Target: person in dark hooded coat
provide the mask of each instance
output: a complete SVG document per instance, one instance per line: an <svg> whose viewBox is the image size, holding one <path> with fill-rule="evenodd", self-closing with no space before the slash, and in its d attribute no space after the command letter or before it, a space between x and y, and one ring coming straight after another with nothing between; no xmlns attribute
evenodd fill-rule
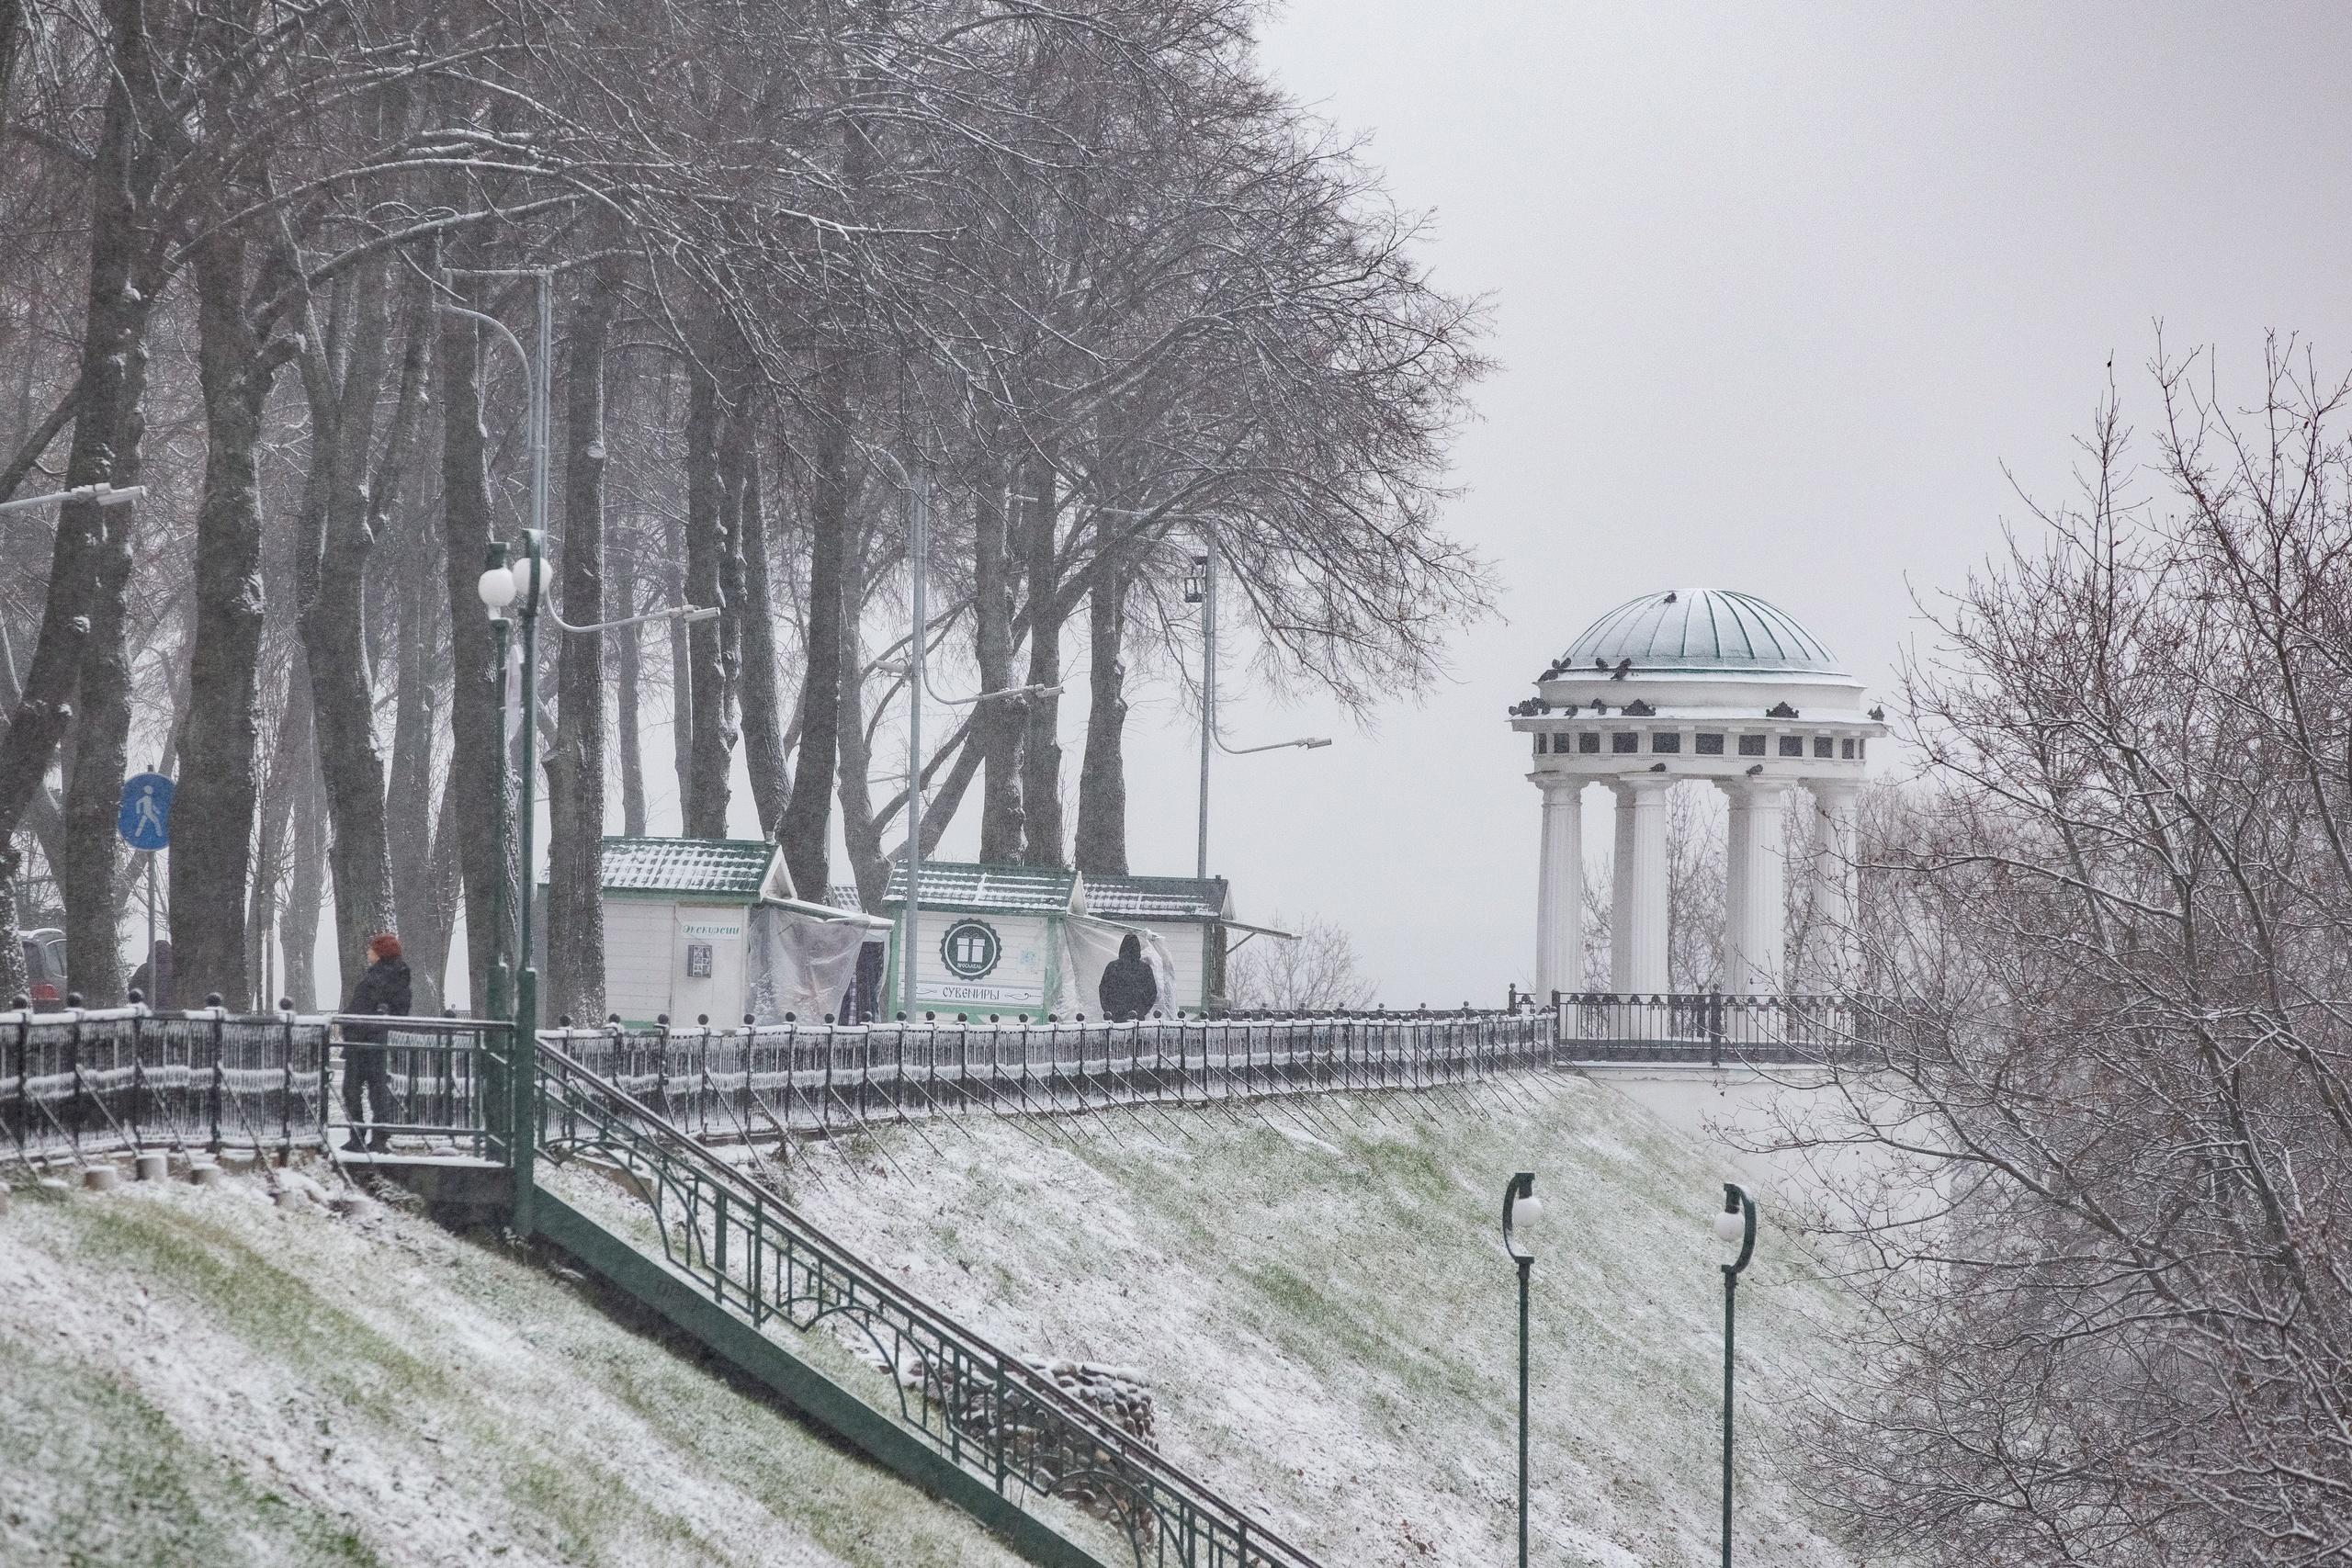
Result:
<svg viewBox="0 0 2352 1568"><path fill-rule="evenodd" d="M359 1129L369 1118L363 1111L362 1089L377 1123L390 1122L398 1116L388 1066L387 1031L376 1025L345 1024L345 1064L341 1092L350 1132L343 1147L346 1153L362 1150ZM343 1011L345 1015L406 1016L412 1011L412 981L398 936L386 931L371 939L368 951L372 962L357 981ZM389 1148L389 1133L379 1124L366 1144L368 1152L381 1153Z"/></svg>
<svg viewBox="0 0 2352 1568"><path fill-rule="evenodd" d="M1140 1019L1148 1016L1159 999L1157 980L1148 963L1142 956L1139 937L1131 931L1123 938L1118 956L1104 968L1099 987L1099 998L1103 1016L1114 1021Z"/></svg>

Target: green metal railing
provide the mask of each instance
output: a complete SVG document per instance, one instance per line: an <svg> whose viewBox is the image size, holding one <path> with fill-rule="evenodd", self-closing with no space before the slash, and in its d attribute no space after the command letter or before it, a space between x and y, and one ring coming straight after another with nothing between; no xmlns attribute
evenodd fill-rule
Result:
<svg viewBox="0 0 2352 1568"><path fill-rule="evenodd" d="M1029 1365L911 1295L650 1108L548 1040L537 1051L538 1145L550 1160L593 1155L630 1173L652 1207L666 1261L721 1307L757 1328L781 1323L804 1332L834 1318L854 1325L895 1378L898 1416L937 1451L1005 1496L1080 1499L1124 1530L1138 1564L1160 1568L1312 1568L1315 1561Z"/></svg>

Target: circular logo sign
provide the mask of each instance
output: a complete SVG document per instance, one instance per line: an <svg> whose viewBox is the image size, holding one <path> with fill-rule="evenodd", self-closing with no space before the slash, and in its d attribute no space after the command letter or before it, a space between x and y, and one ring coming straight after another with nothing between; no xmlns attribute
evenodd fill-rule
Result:
<svg viewBox="0 0 2352 1568"><path fill-rule="evenodd" d="M986 976L996 967L1001 955L1001 941L991 926L979 919L963 919L949 927L942 941L942 958L946 969L961 979L974 979Z"/></svg>

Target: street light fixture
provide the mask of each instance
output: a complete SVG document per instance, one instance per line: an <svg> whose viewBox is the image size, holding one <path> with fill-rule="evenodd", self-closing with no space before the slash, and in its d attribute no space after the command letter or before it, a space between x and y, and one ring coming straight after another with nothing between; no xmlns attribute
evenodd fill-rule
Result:
<svg viewBox="0 0 2352 1568"><path fill-rule="evenodd" d="M28 510L82 501L92 501L101 507L111 507L130 502L146 495L146 486L137 485L118 489L104 481L0 503L0 513Z"/></svg>
<svg viewBox="0 0 2352 1568"><path fill-rule="evenodd" d="M929 691L926 660L927 615L927 535L930 503L930 475L920 463L912 471L887 448L861 441L862 446L893 468L907 497L911 619L909 657L904 668L909 688L908 839L905 855L906 890L901 910L903 928L899 943L901 1010L910 1021L919 1012L916 999L920 890L922 852L922 710L925 694L945 705L965 706L993 699L1057 694L1063 686L1036 684L981 693L967 698L948 698Z"/></svg>
<svg viewBox="0 0 2352 1568"><path fill-rule="evenodd" d="M1520 1568L1527 1568L1529 1558L1528 1494L1529 1486L1529 1313L1530 1276L1534 1255L1521 1239L1541 1221L1541 1203L1533 1192L1533 1173L1519 1172L1510 1179L1503 1199L1502 1232L1505 1251L1517 1266L1519 1287L1519 1467L1518 1507Z"/></svg>
<svg viewBox="0 0 2352 1568"><path fill-rule="evenodd" d="M1227 746L1218 731L1216 716L1216 596L1217 551L1212 541L1193 559L1194 576L1187 579L1185 601L1201 603L1204 648L1202 694L1202 724L1197 833L1196 877L1204 881L1209 877L1208 842L1210 772L1213 754L1216 750L1236 756L1292 748L1315 750L1333 744L1329 738L1305 738L1240 748Z"/></svg>
<svg viewBox="0 0 2352 1568"><path fill-rule="evenodd" d="M1735 1343L1736 1295L1738 1278L1752 1259L1758 1225L1758 1208L1752 1197L1737 1182L1724 1183L1724 1208L1714 1215L1713 1233L1722 1244L1739 1247L1736 1259L1721 1264L1724 1286L1724 1399L1723 1422L1722 1568L1731 1568L1732 1561Z"/></svg>

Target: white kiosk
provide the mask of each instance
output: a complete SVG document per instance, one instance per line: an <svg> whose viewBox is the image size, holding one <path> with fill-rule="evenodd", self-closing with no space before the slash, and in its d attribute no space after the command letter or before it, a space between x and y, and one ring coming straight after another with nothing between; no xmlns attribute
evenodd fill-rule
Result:
<svg viewBox="0 0 2352 1568"><path fill-rule="evenodd" d="M781 1022L788 1012L809 1021L838 1011L854 978L863 948L888 941L889 921L852 909L804 901L795 897L777 846L769 841L607 837L602 842L602 876L607 1007L630 1026L650 1025L662 1016L682 1025L707 1015L715 1026L739 1025L747 1015L763 1023Z"/></svg>

